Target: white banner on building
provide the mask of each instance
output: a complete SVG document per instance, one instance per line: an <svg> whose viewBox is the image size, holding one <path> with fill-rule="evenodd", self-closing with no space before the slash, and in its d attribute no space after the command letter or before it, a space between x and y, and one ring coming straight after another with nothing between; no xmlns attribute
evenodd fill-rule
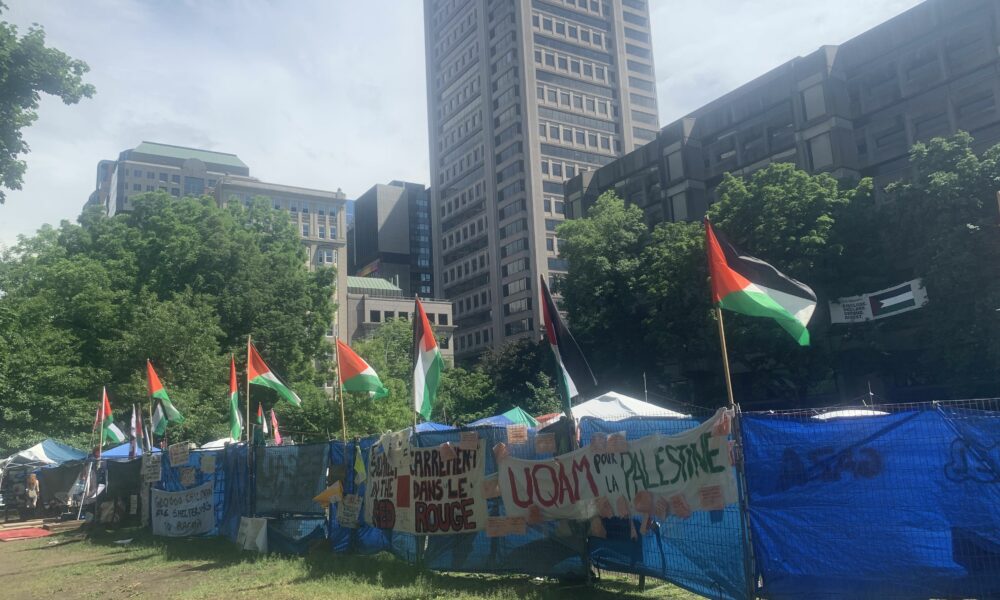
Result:
<svg viewBox="0 0 1000 600"><path fill-rule="evenodd" d="M170 492L152 489L152 522L154 535L173 537L195 536L208 533L214 528L215 520L213 501L213 482L208 482L200 486L179 492Z"/></svg>
<svg viewBox="0 0 1000 600"><path fill-rule="evenodd" d="M908 282L872 293L838 299L829 303L831 318L831 323L855 323L879 319L918 309L925 305L928 301L927 293L920 278Z"/></svg>
<svg viewBox="0 0 1000 600"><path fill-rule="evenodd" d="M509 457L502 459L499 466L499 483L506 514L511 517L527 517L529 522L560 519L584 520L597 516L608 517L636 514L655 515L660 519L672 514L685 519L698 510L709 511L720 510L737 501L737 490L728 441L731 417L721 408L712 418L697 427L674 436L652 435L633 441L621 440L603 447L592 445L549 460L527 460Z"/></svg>

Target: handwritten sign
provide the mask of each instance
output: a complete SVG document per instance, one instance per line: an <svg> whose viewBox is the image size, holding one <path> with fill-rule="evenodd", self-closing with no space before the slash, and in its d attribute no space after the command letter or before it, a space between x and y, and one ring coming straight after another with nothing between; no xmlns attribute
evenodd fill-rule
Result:
<svg viewBox="0 0 1000 600"><path fill-rule="evenodd" d="M189 442L180 442L182 443L173 444L168 447L169 458L171 466L176 467L186 465L189 459L190 447Z"/></svg>
<svg viewBox="0 0 1000 600"><path fill-rule="evenodd" d="M507 515L529 517L536 509L544 519L588 519L597 516L657 513L660 499L666 499L670 512L681 517L689 516L695 510L717 510L737 501L737 490L726 436L712 435L726 411L721 408L712 418L699 426L675 436L653 435L629 442L622 448L623 439L614 443L610 439L602 452L591 446L548 460L525 460L506 456L499 464L500 489Z"/></svg>
<svg viewBox="0 0 1000 600"><path fill-rule="evenodd" d="M535 454L554 454L556 451L556 441L554 433L537 433L535 439Z"/></svg>
<svg viewBox="0 0 1000 600"><path fill-rule="evenodd" d="M142 478L144 482L149 483L158 482L161 477L162 454L147 454L142 457Z"/></svg>
<svg viewBox="0 0 1000 600"><path fill-rule="evenodd" d="M195 536L209 533L215 525L215 516L213 502L213 484L209 482L200 486L179 492L168 492L161 490L151 490L153 535L173 537Z"/></svg>
<svg viewBox="0 0 1000 600"><path fill-rule="evenodd" d="M192 467L183 467L179 469L179 477L181 485L185 487L189 487L195 484L196 480L196 470Z"/></svg>
<svg viewBox="0 0 1000 600"><path fill-rule="evenodd" d="M216 454L204 454L201 458L200 469L203 474L214 474L216 467Z"/></svg>
<svg viewBox="0 0 1000 600"><path fill-rule="evenodd" d="M526 444L528 441L528 431L526 426L522 424L515 424L507 427L507 440L509 444Z"/></svg>
<svg viewBox="0 0 1000 600"><path fill-rule="evenodd" d="M371 456L365 506L365 520L375 527L423 535L449 534L484 530L487 518L487 503L482 491L485 466L485 444L479 441L474 450L452 447L451 452L443 453L440 447L421 448L411 447L395 455L376 445Z"/></svg>
<svg viewBox="0 0 1000 600"><path fill-rule="evenodd" d="M344 496L339 505L337 517L338 523L341 527L354 528L358 527L359 517L361 502L361 496L354 494L349 494Z"/></svg>
<svg viewBox="0 0 1000 600"><path fill-rule="evenodd" d="M463 450L474 450L478 447L479 441L479 436L477 431L464 431L460 433L459 448Z"/></svg>

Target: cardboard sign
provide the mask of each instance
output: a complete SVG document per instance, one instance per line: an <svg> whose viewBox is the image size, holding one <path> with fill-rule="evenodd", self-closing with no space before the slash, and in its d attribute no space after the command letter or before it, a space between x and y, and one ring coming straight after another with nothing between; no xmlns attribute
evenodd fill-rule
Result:
<svg viewBox="0 0 1000 600"><path fill-rule="evenodd" d="M365 521L375 527L422 535L434 535L480 531L486 527L487 505L483 492L483 482L485 470L485 442L479 441L474 451L453 447L443 453L441 447L410 447L394 456L384 448L374 447L371 454L365 506Z"/></svg>
<svg viewBox="0 0 1000 600"><path fill-rule="evenodd" d="M528 441L528 433L527 426L520 424L507 426L507 440L509 444L526 444Z"/></svg>
<svg viewBox="0 0 1000 600"><path fill-rule="evenodd" d="M176 467L186 465L189 459L190 447L190 442L180 442L182 443L173 444L168 447L169 458L171 466Z"/></svg>
<svg viewBox="0 0 1000 600"><path fill-rule="evenodd" d="M214 474L216 467L216 454L206 454L201 457L200 469L203 474Z"/></svg>
<svg viewBox="0 0 1000 600"><path fill-rule="evenodd" d="M464 431L460 433L460 439L458 447L463 450L474 450L478 447L479 441L479 436L477 432L473 431Z"/></svg>
<svg viewBox="0 0 1000 600"><path fill-rule="evenodd" d="M179 477L181 485L185 487L189 487L195 484L196 480L196 470L192 467L183 467L179 469Z"/></svg>
<svg viewBox="0 0 1000 600"><path fill-rule="evenodd" d="M361 502L361 496L354 494L349 494L344 496L339 505L337 517L338 523L341 527L354 528L358 527L359 517Z"/></svg>
<svg viewBox="0 0 1000 600"><path fill-rule="evenodd" d="M535 454L554 454L556 451L556 439L554 433L537 433L535 439Z"/></svg>
<svg viewBox="0 0 1000 600"><path fill-rule="evenodd" d="M154 535L173 537L195 536L208 533L215 527L215 514L213 500L213 484L209 482L200 486L179 492L169 492L152 489L152 522Z"/></svg>
<svg viewBox="0 0 1000 600"><path fill-rule="evenodd" d="M154 483L160 481L162 470L162 454L147 454L142 457L142 478L144 483Z"/></svg>
<svg viewBox="0 0 1000 600"><path fill-rule="evenodd" d="M530 517L534 508L547 520L563 519L586 520L598 515L604 517L661 512L659 499L666 498L671 513L684 517L696 510L713 511L737 502L737 491L733 467L726 439L712 434L726 414L721 408L712 418L699 426L674 436L654 435L625 443L624 436L612 442L618 434L608 437L606 450L600 453L590 446L547 460L529 460L507 457L498 465L500 488L507 516Z"/></svg>

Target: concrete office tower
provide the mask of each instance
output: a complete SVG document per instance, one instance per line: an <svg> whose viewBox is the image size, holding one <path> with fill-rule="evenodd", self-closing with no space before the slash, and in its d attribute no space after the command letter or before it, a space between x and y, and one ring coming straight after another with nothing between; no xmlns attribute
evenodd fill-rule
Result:
<svg viewBox="0 0 1000 600"><path fill-rule="evenodd" d="M349 229L349 275L379 277L390 281L399 287L403 296L411 299L415 294L425 298L433 297L431 226L429 191L423 184L393 181L387 185L377 184L355 200L355 222Z"/></svg>
<svg viewBox="0 0 1000 600"><path fill-rule="evenodd" d="M809 54L791 60L664 127L655 140L599 170L578 175L566 184L567 215L574 218L582 217L603 191L611 190L643 210L648 222L699 220L717 196L716 190L726 172L746 176L772 163L792 163L813 173L826 172L849 181L872 176L879 195L888 183L908 176L908 154L914 143L964 130L973 134L979 152L1000 142L1000 4L995 0L929 0L842 44L823 46Z"/></svg>
<svg viewBox="0 0 1000 600"><path fill-rule="evenodd" d="M647 2L643 0L424 0L433 225L435 283L440 294L454 301L456 357L471 356L512 339L539 336L538 275L551 277L565 271L554 230L564 217L563 181L600 166L656 137L658 118Z"/></svg>
<svg viewBox="0 0 1000 600"><path fill-rule="evenodd" d="M144 141L138 147L122 151L113 169L102 161L98 164L99 177L96 201L103 201L106 213L110 216L120 211L127 211L131 209L129 198L145 192L164 191L176 197L199 196L214 188L218 180L225 175L249 176L249 167L234 154L224 153ZM100 180L102 169L111 169L110 180L103 194Z"/></svg>

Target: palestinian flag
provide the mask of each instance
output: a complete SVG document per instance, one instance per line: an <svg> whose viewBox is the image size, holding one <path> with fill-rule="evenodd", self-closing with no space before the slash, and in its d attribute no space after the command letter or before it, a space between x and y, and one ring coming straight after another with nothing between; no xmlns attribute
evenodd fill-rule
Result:
<svg viewBox="0 0 1000 600"><path fill-rule="evenodd" d="M174 406L159 379L150 361L147 358L147 378L149 395L157 401L152 424L154 434L160 436L165 434L168 423L176 425L183 423L185 419Z"/></svg>
<svg viewBox="0 0 1000 600"><path fill-rule="evenodd" d="M564 402L564 413L572 419L571 399L579 394L580 387L585 390L596 386L597 382L581 350L567 327L562 320L553 300L544 277L540 275L543 321L546 338L553 351L559 371L557 384Z"/></svg>
<svg viewBox="0 0 1000 600"><path fill-rule="evenodd" d="M268 425L264 415L262 403L258 403L258 406L256 418L256 423L254 427L254 439L256 444L262 445L266 442L266 438L268 433Z"/></svg>
<svg viewBox="0 0 1000 600"><path fill-rule="evenodd" d="M116 443L121 443L125 442L127 438L123 432L113 423L112 410L105 386L102 392L102 403L98 413L98 422L101 428L101 441L100 446L104 445L109 441Z"/></svg>
<svg viewBox="0 0 1000 600"><path fill-rule="evenodd" d="M267 365L251 342L248 339L248 352L247 375L250 384L267 387L273 390L282 398L297 407L301 407L301 399L276 376Z"/></svg>
<svg viewBox="0 0 1000 600"><path fill-rule="evenodd" d="M133 409L130 421L130 458L134 458L137 451L141 453L146 450L144 442L144 435L141 409L135 404L133 404Z"/></svg>
<svg viewBox="0 0 1000 600"><path fill-rule="evenodd" d="M271 408L270 413L271 424L273 432L273 437L275 445L282 445L282 438L279 431L277 418L275 412Z"/></svg>
<svg viewBox="0 0 1000 600"><path fill-rule="evenodd" d="M243 428L243 418L240 410L238 393L237 374L234 357L231 355L230 384L229 402L230 404L230 414L229 421L231 437L234 441L240 441Z"/></svg>
<svg viewBox="0 0 1000 600"><path fill-rule="evenodd" d="M705 219L706 242L711 279L713 304L722 308L750 316L772 318L803 346L809 345L809 333L806 327L815 309L817 299L815 293L808 286L785 275L768 263L739 251L720 233L715 231L710 222Z"/></svg>
<svg viewBox="0 0 1000 600"><path fill-rule="evenodd" d="M414 395L414 409L423 416L426 421L430 419L443 365L443 360L435 336L420 301L416 298L413 323Z"/></svg>
<svg viewBox="0 0 1000 600"><path fill-rule="evenodd" d="M337 338L337 357L339 377L342 390L350 392L367 392L373 398L382 398L389 395L389 391L383 385L374 369L348 346Z"/></svg>

